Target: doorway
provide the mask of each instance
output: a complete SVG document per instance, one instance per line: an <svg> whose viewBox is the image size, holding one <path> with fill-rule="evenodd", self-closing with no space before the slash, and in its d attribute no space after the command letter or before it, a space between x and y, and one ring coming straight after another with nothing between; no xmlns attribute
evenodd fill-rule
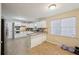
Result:
<svg viewBox="0 0 79 59"><path fill-rule="evenodd" d="M30 46L30 40L29 42L30 38L29 36L17 38L15 38L15 29L14 31L15 26L15 22L12 22L8 20L2 19L1 20L1 42L2 40L1 47L1 55L25 55L30 54L30 50L28 50L28 46Z"/></svg>
<svg viewBox="0 0 79 59"><path fill-rule="evenodd" d="M4 55L4 35L5 37L4 33L5 33L4 27L5 23L4 19L1 19L1 55Z"/></svg>

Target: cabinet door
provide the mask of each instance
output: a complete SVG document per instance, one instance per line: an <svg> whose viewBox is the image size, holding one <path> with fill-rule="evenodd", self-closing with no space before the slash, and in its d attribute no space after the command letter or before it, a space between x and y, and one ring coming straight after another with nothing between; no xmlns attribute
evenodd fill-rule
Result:
<svg viewBox="0 0 79 59"><path fill-rule="evenodd" d="M32 48L39 45L40 44L46 40L46 36L43 34L37 34L39 35L31 36L31 48Z"/></svg>
<svg viewBox="0 0 79 59"><path fill-rule="evenodd" d="M37 28L41 28L41 22L37 22L36 21L35 26L37 26Z"/></svg>
<svg viewBox="0 0 79 59"><path fill-rule="evenodd" d="M46 21L42 21L34 23L36 24L37 28L46 28Z"/></svg>
<svg viewBox="0 0 79 59"><path fill-rule="evenodd" d="M30 23L29 26L29 28L34 28L34 24L32 23Z"/></svg>
<svg viewBox="0 0 79 59"><path fill-rule="evenodd" d="M42 23L41 27L42 25L42 28L46 28L46 21L42 21L41 23Z"/></svg>

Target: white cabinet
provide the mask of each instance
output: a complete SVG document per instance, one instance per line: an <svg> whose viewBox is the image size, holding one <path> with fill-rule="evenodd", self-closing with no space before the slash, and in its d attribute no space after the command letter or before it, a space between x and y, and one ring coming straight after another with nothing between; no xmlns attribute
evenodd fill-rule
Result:
<svg viewBox="0 0 79 59"><path fill-rule="evenodd" d="M38 34L34 36L31 36L31 48L37 46L42 43L46 40L46 35L44 34Z"/></svg>
<svg viewBox="0 0 79 59"><path fill-rule="evenodd" d="M26 23L26 27L29 28L30 24Z"/></svg>
<svg viewBox="0 0 79 59"><path fill-rule="evenodd" d="M46 28L46 21L41 21L41 26L42 28Z"/></svg>
<svg viewBox="0 0 79 59"><path fill-rule="evenodd" d="M35 26L37 26L37 28L46 28L46 21L38 21L40 22L35 22Z"/></svg>
<svg viewBox="0 0 79 59"><path fill-rule="evenodd" d="M34 28L35 26L35 24L34 23L30 23L29 26L29 28Z"/></svg>
<svg viewBox="0 0 79 59"><path fill-rule="evenodd" d="M34 23L30 23L28 27L31 28L35 28L35 26L38 28L46 28L46 21L45 20L43 21L36 22Z"/></svg>
<svg viewBox="0 0 79 59"><path fill-rule="evenodd" d="M21 26L22 23L20 22L15 22L15 26Z"/></svg>
<svg viewBox="0 0 79 59"><path fill-rule="evenodd" d="M38 28L40 28L40 22L35 22L35 26Z"/></svg>

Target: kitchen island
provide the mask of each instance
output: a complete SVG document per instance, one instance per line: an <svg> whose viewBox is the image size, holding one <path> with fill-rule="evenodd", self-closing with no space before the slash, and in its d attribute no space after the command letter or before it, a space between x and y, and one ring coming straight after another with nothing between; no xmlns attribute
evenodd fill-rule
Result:
<svg viewBox="0 0 79 59"><path fill-rule="evenodd" d="M6 42L6 54L11 55L15 55L19 54L17 55L21 54L26 55L31 53L30 50L31 48L37 46L46 40L46 33L38 32L26 32L26 36L25 33L23 37L23 34L21 37L18 33L19 37L18 35L15 39L7 39Z"/></svg>

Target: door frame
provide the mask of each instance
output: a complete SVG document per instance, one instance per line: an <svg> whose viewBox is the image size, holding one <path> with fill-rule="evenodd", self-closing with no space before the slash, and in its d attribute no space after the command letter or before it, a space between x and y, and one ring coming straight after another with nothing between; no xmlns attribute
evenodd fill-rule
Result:
<svg viewBox="0 0 79 59"><path fill-rule="evenodd" d="M4 19L1 19L1 55L4 55L4 32L5 34L4 29Z"/></svg>

